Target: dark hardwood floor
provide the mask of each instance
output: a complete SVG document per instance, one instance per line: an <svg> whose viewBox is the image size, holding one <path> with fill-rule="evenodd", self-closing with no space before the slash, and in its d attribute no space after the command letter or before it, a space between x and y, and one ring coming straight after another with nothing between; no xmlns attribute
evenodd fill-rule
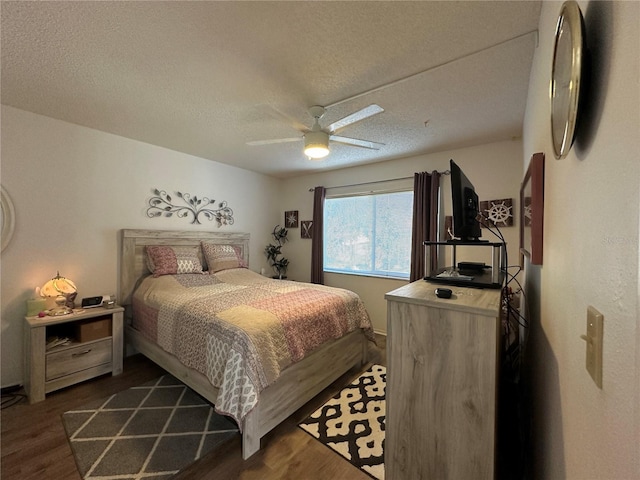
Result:
<svg viewBox="0 0 640 480"><path fill-rule="evenodd" d="M140 354L125 358L123 373L117 377L105 376L47 395L45 401L32 405L24 401L1 411L0 472L1 480L81 480L60 418L64 412L156 378L166 372ZM358 376L363 369L353 368L266 436L259 452L246 461L242 460L240 435L227 442L177 475L177 479L251 479L364 480L371 479L339 455L298 428L297 424ZM370 345L369 362L386 365L386 337L378 335L378 346Z"/></svg>

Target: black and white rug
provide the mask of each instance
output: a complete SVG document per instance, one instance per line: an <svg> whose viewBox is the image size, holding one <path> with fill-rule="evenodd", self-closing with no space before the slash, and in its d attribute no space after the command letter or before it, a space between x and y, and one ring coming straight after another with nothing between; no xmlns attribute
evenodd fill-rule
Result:
<svg viewBox="0 0 640 480"><path fill-rule="evenodd" d="M136 480L145 479L164 480L170 478L181 470L209 452L216 446L238 433L237 425L231 420L215 413L210 404L172 376L166 375L149 383L124 391L92 404L64 413L62 419L80 474L84 480Z"/></svg>
<svg viewBox="0 0 640 480"><path fill-rule="evenodd" d="M385 402L386 367L378 365L373 366L307 418L298 426L344 457L373 478L380 480L384 479Z"/></svg>

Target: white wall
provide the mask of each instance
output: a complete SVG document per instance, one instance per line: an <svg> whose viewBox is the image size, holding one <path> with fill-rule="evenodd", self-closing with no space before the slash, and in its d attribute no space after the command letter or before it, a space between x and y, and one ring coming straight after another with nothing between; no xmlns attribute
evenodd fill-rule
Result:
<svg viewBox="0 0 640 480"><path fill-rule="evenodd" d="M118 231L124 228L245 232L251 233L250 268L256 271L267 266L263 251L273 224L280 216L277 203L280 181L266 176L158 147L3 106L1 131L2 159L0 180L12 199L16 213L15 233L11 242L2 253L1 264L1 348L1 381L3 386L22 383L22 320L26 312L25 302L32 294L34 287L41 286L57 272L75 281L78 288L78 298L117 291L118 253ZM203 219L201 225L192 225L186 218L148 218L145 213L153 187L171 192L179 191L226 201L233 210L235 224L218 228L215 223Z"/></svg>
<svg viewBox="0 0 640 480"><path fill-rule="evenodd" d="M443 171L449 169L449 159L453 158L474 185L481 200L513 198L515 209L519 203L519 193L523 172L521 159L522 153L522 141L516 140L487 144L473 147L414 157L293 178L284 181L284 193L281 204L283 210L298 210L300 220L311 220L313 211L313 193L308 190L319 185L331 187L412 176L415 172L436 170ZM386 332L386 305L384 294L407 283L399 280L338 274L325 274L325 284L353 290L361 296L370 315L375 331ZM311 240L301 239L298 229L290 229L289 234L290 241L283 248L283 253L291 261L288 274L291 278L308 282L310 278ZM518 263L518 223L516 219L514 226L502 229L507 241L511 265ZM445 215L451 215L450 181L448 176L442 176L441 185ZM483 238L494 241L490 233L483 233ZM491 256L482 259L490 264ZM458 256L459 261L468 259Z"/></svg>
<svg viewBox="0 0 640 480"><path fill-rule="evenodd" d="M530 338L527 353L526 385L532 408L524 416L531 419L530 458L528 462L532 479L640 479L640 343L638 294L640 177L640 66L640 4L636 2L594 2L580 1L585 19L587 42L592 54L593 69L575 145L566 159L555 161L550 136L549 85L555 25L561 2L543 2L539 28L540 38L532 69L523 136L524 163L536 152L545 152L544 264L540 267L528 266L526 278L531 320ZM586 330L587 305L594 305L604 316L603 389L596 388L585 368L585 342L579 338Z"/></svg>

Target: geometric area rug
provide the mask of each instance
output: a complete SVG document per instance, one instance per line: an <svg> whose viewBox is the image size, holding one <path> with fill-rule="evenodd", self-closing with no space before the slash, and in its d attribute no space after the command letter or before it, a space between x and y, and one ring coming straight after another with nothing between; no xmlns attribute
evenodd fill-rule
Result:
<svg viewBox="0 0 640 480"><path fill-rule="evenodd" d="M341 455L374 479L384 480L385 402L386 370L384 366L374 365L302 422L298 426Z"/></svg>
<svg viewBox="0 0 640 480"><path fill-rule="evenodd" d="M63 414L62 419L80 474L84 480L138 480L143 479L166 480L209 452L217 445L238 434L238 429L235 422L216 413L208 402L169 374L157 379Z"/></svg>

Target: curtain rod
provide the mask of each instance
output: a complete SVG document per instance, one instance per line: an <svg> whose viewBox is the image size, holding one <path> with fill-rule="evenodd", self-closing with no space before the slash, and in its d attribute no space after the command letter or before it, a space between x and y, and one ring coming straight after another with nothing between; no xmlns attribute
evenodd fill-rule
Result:
<svg viewBox="0 0 640 480"><path fill-rule="evenodd" d="M342 188L368 185L373 184L377 184L396 181L403 180L413 179L415 176L408 176L406 177L400 177L391 179L387 179L378 181L374 181L359 183L344 185L329 187L324 187L327 189ZM436 172L442 175L450 175L450 170L444 170L446 171ZM309 189L309 192L312 192L316 189L313 187Z"/></svg>

